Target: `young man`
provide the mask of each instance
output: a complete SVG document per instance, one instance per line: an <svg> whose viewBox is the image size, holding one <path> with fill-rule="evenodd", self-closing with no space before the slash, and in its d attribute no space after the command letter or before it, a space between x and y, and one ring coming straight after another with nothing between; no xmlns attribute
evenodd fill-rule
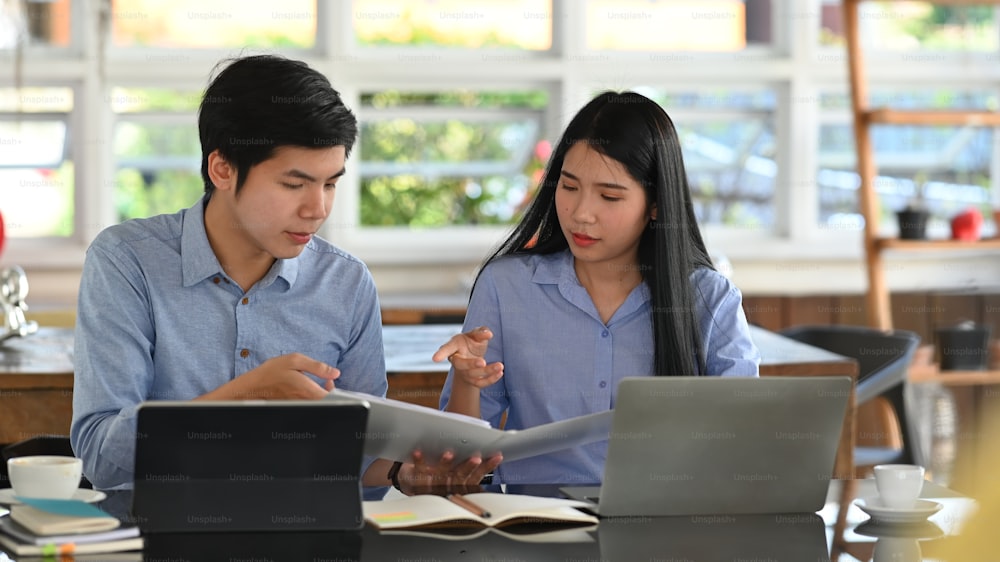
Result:
<svg viewBox="0 0 1000 562"><path fill-rule="evenodd" d="M252 56L231 61L211 83L200 106L199 123L205 196L192 207L174 214L129 221L103 230L87 252L80 288L75 343L75 387L71 439L75 453L83 459L85 476L99 489L130 488L133 480L136 409L145 400L320 399L334 386L384 397L387 390L378 299L370 273L362 262L315 235L331 211L336 185L357 135L357 121L327 79L304 63L273 56ZM366 459L363 469L365 486L387 486L391 461ZM385 488L366 489L366 497L380 497Z"/></svg>

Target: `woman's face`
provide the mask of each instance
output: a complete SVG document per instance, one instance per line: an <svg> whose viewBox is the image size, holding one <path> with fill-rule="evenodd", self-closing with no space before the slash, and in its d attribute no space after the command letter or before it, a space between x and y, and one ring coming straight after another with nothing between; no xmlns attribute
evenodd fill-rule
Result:
<svg viewBox="0 0 1000 562"><path fill-rule="evenodd" d="M565 155L555 198L558 217L562 231L576 260L580 262L620 267L638 264L638 248L641 235L655 212L655 208L651 208L644 187L629 174L621 163L592 149L587 142L577 142Z"/></svg>

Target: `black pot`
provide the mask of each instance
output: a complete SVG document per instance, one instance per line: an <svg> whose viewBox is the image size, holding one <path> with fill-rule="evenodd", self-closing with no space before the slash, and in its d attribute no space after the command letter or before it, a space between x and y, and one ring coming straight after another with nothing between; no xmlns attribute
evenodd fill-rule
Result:
<svg viewBox="0 0 1000 562"><path fill-rule="evenodd" d="M905 209L896 213L899 227L899 236L901 239L916 240L921 240L926 238L926 227L929 216L929 212L924 210Z"/></svg>
<svg viewBox="0 0 1000 562"><path fill-rule="evenodd" d="M937 357L941 371L974 370L984 370L987 366L989 354L990 326L978 326L960 325L953 327L936 330L937 344Z"/></svg>

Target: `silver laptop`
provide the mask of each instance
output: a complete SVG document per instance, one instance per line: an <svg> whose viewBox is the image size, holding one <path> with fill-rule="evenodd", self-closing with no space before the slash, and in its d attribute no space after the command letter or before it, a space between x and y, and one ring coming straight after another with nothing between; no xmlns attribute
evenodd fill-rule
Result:
<svg viewBox="0 0 1000 562"><path fill-rule="evenodd" d="M560 490L568 497L591 500L599 516L806 513L823 509L851 389L850 377L629 377L619 383L602 485L565 487Z"/></svg>

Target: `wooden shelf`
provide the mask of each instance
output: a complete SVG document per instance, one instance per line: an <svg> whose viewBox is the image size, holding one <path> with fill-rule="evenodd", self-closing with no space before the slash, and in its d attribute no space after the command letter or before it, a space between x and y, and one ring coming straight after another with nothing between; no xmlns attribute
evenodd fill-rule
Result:
<svg viewBox="0 0 1000 562"><path fill-rule="evenodd" d="M865 18L859 7L866 0L842 0L844 32L847 56L857 168L860 179L859 192L859 210L865 218L864 234L868 285L866 295L868 324L883 331L892 329L893 321L883 253L892 250L919 251L1000 251L1000 238L970 242L953 240L907 240L879 237L880 200L875 185L878 172L871 133L872 124L931 126L1000 126L1000 112L977 109L935 110L909 110L870 106L868 81L862 46L860 19ZM931 0L931 4L950 5L1000 5L1000 0Z"/></svg>
<svg viewBox="0 0 1000 562"><path fill-rule="evenodd" d="M956 250L1000 250L1000 238L993 238L974 241L968 241L945 239L915 240L892 238L880 238L873 241L877 250L905 250L922 251L945 250L949 251Z"/></svg>
<svg viewBox="0 0 1000 562"><path fill-rule="evenodd" d="M934 382L947 386L971 386L1000 384L1000 370L952 371L941 371L937 363L928 365L911 366L908 372L909 382L920 383Z"/></svg>
<svg viewBox="0 0 1000 562"><path fill-rule="evenodd" d="M863 113L863 118L870 123L901 125L939 126L1000 126L1000 113L991 111L979 110L895 110L887 108L877 108Z"/></svg>

